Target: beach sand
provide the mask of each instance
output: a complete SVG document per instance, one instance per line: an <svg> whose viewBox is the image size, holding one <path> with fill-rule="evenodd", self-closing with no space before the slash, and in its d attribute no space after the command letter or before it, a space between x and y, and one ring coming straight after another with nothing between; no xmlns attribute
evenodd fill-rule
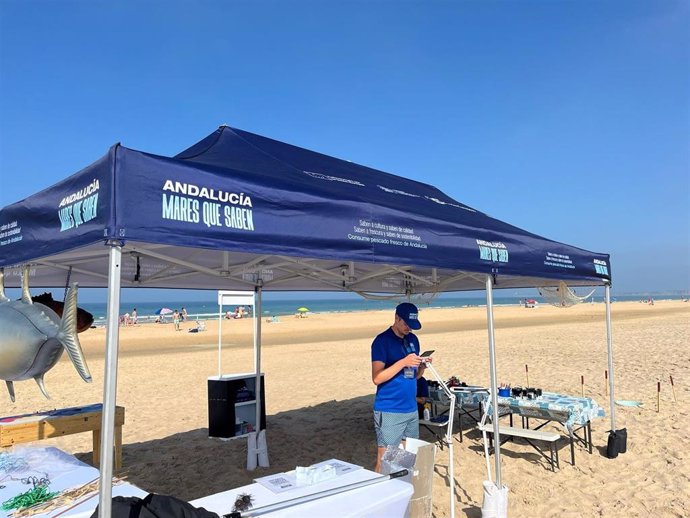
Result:
<svg viewBox="0 0 690 518"><path fill-rule="evenodd" d="M374 391L370 371L371 339L393 322L391 312L313 314L306 318L281 317L281 323L263 323L262 369L266 377L267 434L271 467L246 472L246 439L227 441L208 438L207 378L218 374L218 322L209 321L205 333L188 333L194 322L185 323L180 333L170 324L150 324L121 328L117 403L126 407L123 455L124 472L130 481L145 490L190 500L250 483L253 478L336 457L372 469L376 448L371 413ZM690 418L690 303L660 300L652 306L636 302L620 302L612 305L616 398L644 402L641 408L616 407L617 427L628 429L628 452L613 460L604 457L610 421L603 375L607 368L605 310L604 304L585 304L565 309L542 305L537 308L495 307L498 380L525 386L525 364L529 365L530 384L550 391L580 395L580 375L585 378L585 393L604 408L608 416L592 421L594 454L576 446L576 466L571 466L568 442L560 442L561 470L553 474L535 451L520 442L506 444L502 450L503 481L509 488L509 516L574 517L690 516ZM434 365L443 377L457 376L470 384L489 384L488 345L485 308L422 309L423 329L418 332L423 350L435 348ZM46 401L33 381L15 383L17 403L11 404L7 395L1 396L0 416L102 402L105 329L91 329L80 336L94 381L86 385L65 357L46 375L46 386L53 399ZM481 517L482 482L487 478L481 435L471 429L455 447L456 516ZM222 372L228 374L253 371L252 320L223 321ZM434 517L449 517L448 450L437 452L433 501ZM91 434L81 434L44 441L91 462ZM662 383L660 412L656 410L657 380ZM674 403L668 376L673 375L678 401ZM421 429L421 439L432 440L433 435Z"/></svg>

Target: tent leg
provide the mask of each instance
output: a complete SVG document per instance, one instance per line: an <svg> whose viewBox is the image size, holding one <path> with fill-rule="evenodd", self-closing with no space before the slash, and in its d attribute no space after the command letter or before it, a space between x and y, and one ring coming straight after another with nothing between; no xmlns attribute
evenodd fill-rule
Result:
<svg viewBox="0 0 690 518"><path fill-rule="evenodd" d="M424 364L426 368L433 376L441 388L449 399L450 408L449 413L449 418L446 430L445 442L449 450L449 474L450 496L450 518L455 518L456 485L454 475L454 463L453 440L452 434L454 418L456 411L456 396L449 388L431 362L425 361Z"/></svg>
<svg viewBox="0 0 690 518"><path fill-rule="evenodd" d="M610 292L610 285L606 283L605 288L606 322L607 332L608 367L609 375L610 412L611 426L612 431L616 431L615 401L614 392L614 371L613 360L612 337L611 311Z"/></svg>
<svg viewBox="0 0 690 518"><path fill-rule="evenodd" d="M487 321L489 344L490 378L490 392L492 411L492 420L495 446L494 450L495 456L495 477L496 485L500 490L502 487L501 465L500 458L500 445L499 421L497 399L497 385L494 330L493 311L492 275L486 275L486 282L487 314Z"/></svg>
<svg viewBox="0 0 690 518"><path fill-rule="evenodd" d="M118 241L111 241L106 244L110 246L109 255L108 294L104 390L104 399L102 412L100 464L99 493L99 518L111 518L113 462L114 433L118 359L119 333L119 317L121 274L121 258L122 244Z"/></svg>
<svg viewBox="0 0 690 518"><path fill-rule="evenodd" d="M450 493L450 518L455 518L455 508L456 488L456 484L454 474L454 464L453 441L452 435L447 434L446 438L449 448L449 483L451 484ZM455 412L454 406L456 402L452 401L453 406L451 408L451 412Z"/></svg>
<svg viewBox="0 0 690 518"><path fill-rule="evenodd" d="M218 327L218 378L221 379L222 377L222 334L223 312L223 306L221 298L219 297Z"/></svg>
<svg viewBox="0 0 690 518"><path fill-rule="evenodd" d="M263 284L262 279L258 279L255 289L255 308L254 323L255 327L254 332L254 366L256 378L255 385L256 415L256 432L258 433L261 429L261 409L262 405L261 384L261 333L262 299L262 288Z"/></svg>

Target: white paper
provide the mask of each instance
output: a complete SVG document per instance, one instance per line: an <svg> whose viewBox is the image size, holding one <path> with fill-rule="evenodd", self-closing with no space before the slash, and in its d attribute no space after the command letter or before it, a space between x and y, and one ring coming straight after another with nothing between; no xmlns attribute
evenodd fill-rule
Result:
<svg viewBox="0 0 690 518"><path fill-rule="evenodd" d="M255 481L275 493L281 493L293 489L297 487L295 474L291 473L278 473L271 475L255 479Z"/></svg>

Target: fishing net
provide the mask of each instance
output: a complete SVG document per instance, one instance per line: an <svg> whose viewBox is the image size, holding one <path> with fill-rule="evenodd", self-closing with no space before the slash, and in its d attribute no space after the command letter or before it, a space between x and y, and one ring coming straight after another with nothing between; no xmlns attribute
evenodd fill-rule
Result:
<svg viewBox="0 0 690 518"><path fill-rule="evenodd" d="M557 307L570 307L585 301L594 294L595 289L592 289L586 296L579 296L572 290L568 287L564 281L561 281L558 286L537 288L540 294L546 302Z"/></svg>
<svg viewBox="0 0 690 518"><path fill-rule="evenodd" d="M412 295L410 299L411 302L418 306L429 306L434 299L439 295L439 292L430 292L426 293L421 293Z"/></svg>

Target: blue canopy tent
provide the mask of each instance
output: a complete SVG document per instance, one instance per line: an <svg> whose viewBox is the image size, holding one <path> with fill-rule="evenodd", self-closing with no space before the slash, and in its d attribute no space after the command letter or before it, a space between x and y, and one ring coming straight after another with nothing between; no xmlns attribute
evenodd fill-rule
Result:
<svg viewBox="0 0 690 518"><path fill-rule="evenodd" d="M32 196L0 210L0 268L4 269L6 287L19 286L21 267L29 265L32 286L63 286L70 280L88 287L108 287L108 317L101 482L101 516L110 517L110 480L112 473L112 453L118 338L117 316L121 286L208 289L253 289L258 293L257 315L261 314L260 295L263 290L297 290L352 291L369 297L487 289L492 395L496 393L492 289L558 285L561 280L572 286L606 286L612 430L615 429L609 302L611 273L609 255L580 249L532 234L454 200L435 187L222 125L217 131L171 159L115 145L102 158L72 176ZM500 449L496 448L496 477L500 488ZM260 372L260 352L256 352L256 373ZM256 318L257 336L262 322Z"/></svg>

